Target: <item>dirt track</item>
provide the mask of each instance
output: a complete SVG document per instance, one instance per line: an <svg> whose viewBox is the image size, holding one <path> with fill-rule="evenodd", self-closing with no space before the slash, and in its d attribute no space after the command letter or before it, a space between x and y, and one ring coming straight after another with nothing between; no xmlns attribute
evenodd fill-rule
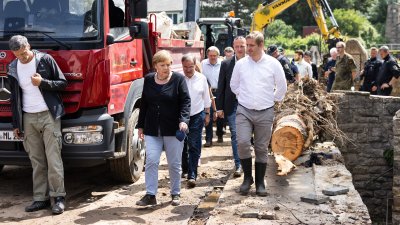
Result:
<svg viewBox="0 0 400 225"><path fill-rule="evenodd" d="M199 170L200 178L195 189L186 189L186 181L182 181L182 197L180 206L174 207L170 205L168 170L165 157L163 153L159 175L159 192L156 198L160 204L154 208L143 209L135 206L135 202L145 194L144 177L144 172L138 182L129 185L115 183L107 172L105 167L83 168L70 168L66 170L65 178L68 208L64 214L57 216L53 216L50 209L31 213L24 212L24 208L31 203L32 193L31 169L27 167L6 166L0 176L0 224L27 224L31 225L58 224L164 224L205 224L210 210L195 210L206 194L212 191L214 186L223 186L233 171L233 162L231 158L231 149L225 137L226 142L220 145L216 145L212 148L203 148L201 163Z"/></svg>

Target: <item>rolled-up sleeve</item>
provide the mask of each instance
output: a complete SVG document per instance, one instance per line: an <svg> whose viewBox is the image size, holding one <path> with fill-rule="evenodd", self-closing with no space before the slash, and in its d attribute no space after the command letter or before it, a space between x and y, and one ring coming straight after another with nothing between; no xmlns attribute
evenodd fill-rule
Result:
<svg viewBox="0 0 400 225"><path fill-rule="evenodd" d="M276 63L275 64L274 66L275 68L274 72L275 70L274 77L275 85L274 100L279 102L283 100L287 91L287 85L284 71L281 65Z"/></svg>

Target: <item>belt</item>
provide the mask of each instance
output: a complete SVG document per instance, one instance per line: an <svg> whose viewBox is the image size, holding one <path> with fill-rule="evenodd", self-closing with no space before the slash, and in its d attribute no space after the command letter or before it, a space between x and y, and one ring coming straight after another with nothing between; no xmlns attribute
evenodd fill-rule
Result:
<svg viewBox="0 0 400 225"><path fill-rule="evenodd" d="M239 103L240 106L243 107L248 110L259 112L268 110L274 107L275 106L273 106L263 109L257 110L259 109L249 109Z"/></svg>

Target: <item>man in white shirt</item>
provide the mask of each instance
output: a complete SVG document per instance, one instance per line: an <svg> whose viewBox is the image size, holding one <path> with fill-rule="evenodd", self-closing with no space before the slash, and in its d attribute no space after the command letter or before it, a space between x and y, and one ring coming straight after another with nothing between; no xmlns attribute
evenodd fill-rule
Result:
<svg viewBox="0 0 400 225"><path fill-rule="evenodd" d="M11 104L13 119L12 125L15 137L24 139L23 144L32 164L33 172L33 203L25 208L25 212L32 212L48 208L51 204L50 197L54 198L54 203L52 209L52 214L60 214L64 212L65 208L65 201L64 172L63 163L61 157L62 140L61 127L61 118L65 113L63 104L59 93L66 88L67 82L61 70L53 58L49 55L32 49L26 37L20 35L16 35L10 38L9 45L10 49L16 58L10 63L8 71L8 79L10 84L11 100Z"/></svg>
<svg viewBox="0 0 400 225"><path fill-rule="evenodd" d="M188 185L189 189L195 187L195 182L197 178L197 169L198 163L201 153L201 148L202 130L205 123L206 127L210 121L210 111L211 101L206 77L202 74L195 71L196 59L191 54L186 54L181 58L184 73L191 100L191 106L189 128L189 132L186 145L182 155L182 169L183 173L187 172Z"/></svg>
<svg viewBox="0 0 400 225"><path fill-rule="evenodd" d="M304 52L301 50L296 50L295 52L294 61L295 59L295 64L297 67L299 72L299 76L298 78L299 80L305 77L312 78L313 78L312 66L303 59L304 57Z"/></svg>
<svg viewBox="0 0 400 225"><path fill-rule="evenodd" d="M206 53L208 58L203 60L201 63L202 67L202 72L206 77L211 89L212 93L214 97L218 97L217 94L218 83L219 73L221 65L221 61L219 58L220 52L218 48L214 46L212 46L207 49ZM204 146L208 147L212 146L213 132L213 124L211 121L206 127L206 142ZM216 121L217 128L216 133L219 143L223 142L223 120L219 118ZM210 114L213 118L216 110L211 107Z"/></svg>
<svg viewBox="0 0 400 225"><path fill-rule="evenodd" d="M264 53L264 35L260 32L256 31L249 34L246 38L247 51L248 55L237 62L234 68L230 84L232 92L235 93L238 99L238 105L236 117L236 122L238 151L244 175L244 179L240 189L241 195L247 195L253 183L252 170L251 140L254 131L255 170L256 194L260 196L266 196L264 178L266 169L268 152L268 147L271 136L274 117L274 102L283 100L287 90L286 78L282 67L278 60Z"/></svg>

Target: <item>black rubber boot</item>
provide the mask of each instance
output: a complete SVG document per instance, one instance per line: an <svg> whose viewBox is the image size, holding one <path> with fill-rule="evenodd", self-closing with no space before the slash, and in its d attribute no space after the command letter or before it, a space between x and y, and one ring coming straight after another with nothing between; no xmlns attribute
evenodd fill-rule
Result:
<svg viewBox="0 0 400 225"><path fill-rule="evenodd" d="M248 158L246 159L240 159L242 168L244 175L244 177L242 185L240 187L240 192L242 195L246 195L248 194L252 184L254 183L252 175L252 158Z"/></svg>
<svg viewBox="0 0 400 225"><path fill-rule="evenodd" d="M255 162L255 176L256 190L256 194L259 196L267 196L267 192L265 188L265 184L264 180L267 164L268 163L263 163Z"/></svg>

